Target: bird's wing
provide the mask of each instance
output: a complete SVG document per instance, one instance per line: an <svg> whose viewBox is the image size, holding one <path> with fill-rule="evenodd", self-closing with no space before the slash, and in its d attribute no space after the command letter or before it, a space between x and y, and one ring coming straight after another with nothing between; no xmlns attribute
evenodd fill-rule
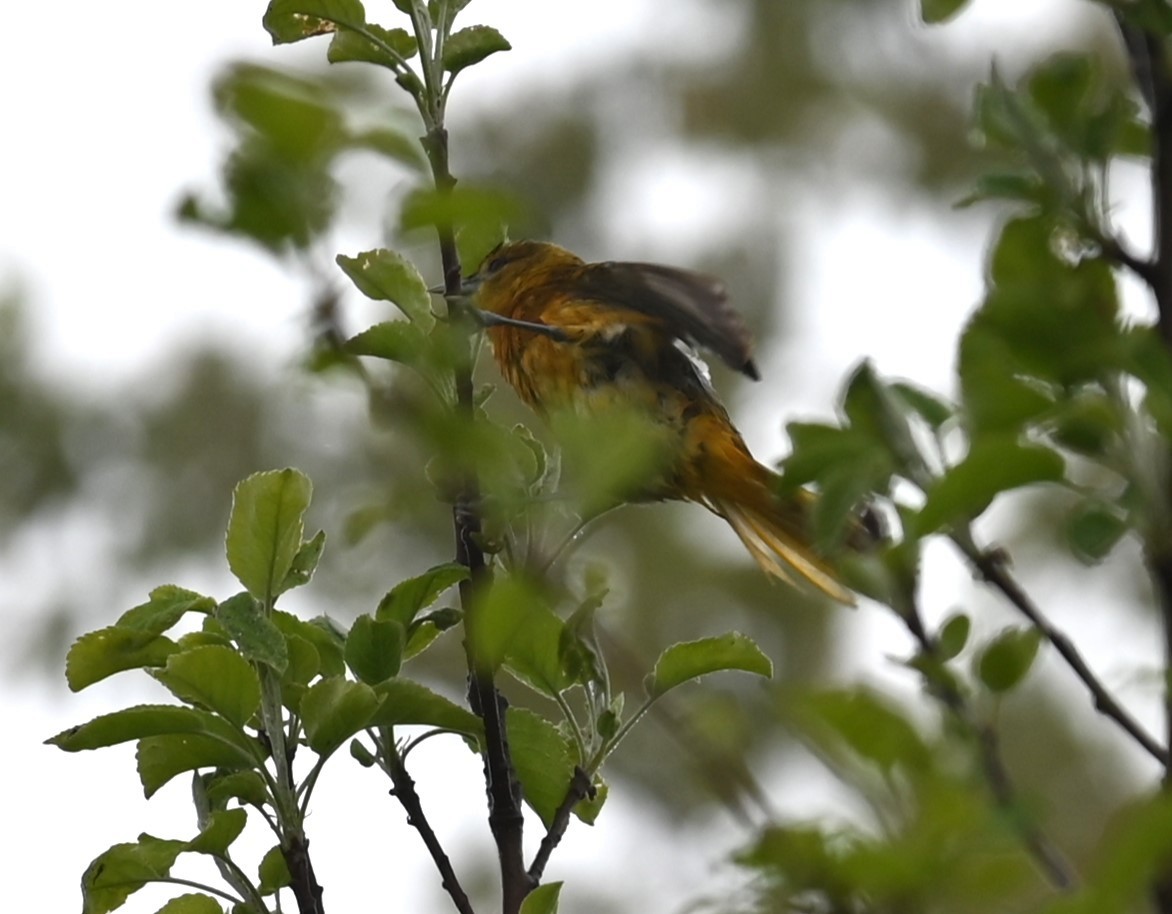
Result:
<svg viewBox="0 0 1172 914"><path fill-rule="evenodd" d="M660 265L630 262L604 262L591 265L575 277L575 294L597 302L636 312L660 322L668 334L712 350L728 365L755 380L760 377L752 357L752 340L739 314L730 304L725 288L718 280L703 274Z"/></svg>

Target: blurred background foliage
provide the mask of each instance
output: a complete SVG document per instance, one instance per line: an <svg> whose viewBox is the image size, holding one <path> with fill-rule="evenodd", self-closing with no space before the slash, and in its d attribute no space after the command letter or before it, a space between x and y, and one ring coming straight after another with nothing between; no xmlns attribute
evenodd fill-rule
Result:
<svg viewBox="0 0 1172 914"><path fill-rule="evenodd" d="M347 621L370 608L396 579L450 557L450 518L431 492L403 378L391 374L371 403L344 366L330 363L330 340L361 329L369 303L341 294L332 256L382 244L408 250L439 277L425 241L398 233L395 213L417 180L411 144L370 130L386 113L387 83L353 68L274 75L253 62L225 72L215 87L217 109L235 134L222 191L199 187L176 204L181 216L207 229L248 233L305 280L303 299L287 303L305 322L305 349L276 376L247 350L196 342L184 351L160 353L156 367L122 388L97 394L30 371L25 300L11 293L0 309L0 552L7 567L45 571L18 609L5 611L5 660L29 676L57 676L68 640L139 599L147 583L216 581L232 485L253 470L293 464L315 482L314 522L332 536L310 608ZM509 226L512 236L550 237L590 258L659 259L720 274L763 342L785 333L802 267L792 253L819 214L820 200L878 195L894 207L924 204L943 212L967 191L987 154L966 144L975 82L987 76L989 61L959 54L913 24L904 0L712 0L700 5L713 35L637 57L612 57L569 80L556 74L463 109L458 88L452 106L453 166L461 182L505 188L522 200L526 217ZM811 684L843 684L861 647L850 636L860 617L767 582L717 522L692 505L624 509L604 522L569 573L600 563L611 588L602 618L616 649L616 675L631 689L663 645L733 627L750 633L778 666L772 687L720 679L668 706L667 716L640 729L609 772L637 784L672 817L719 817L719 801L754 812L754 779L770 783L801 752L822 753L793 710ZM1136 790L1139 772L1115 741L1088 738L1052 676L1043 676L1005 700L999 720L1012 767L1030 801L1050 813L1054 839L1076 858L1087 852L1121 798ZM649 176L684 162L703 181L749 187L709 228L664 240L646 232ZM1061 47L1098 53L1113 80L1125 77L1125 65L1108 17L1071 3ZM945 759L934 773L954 815L964 815L978 776ZM428 652L429 674L461 691L459 645ZM1024 539L1032 562L1068 561L1015 521L1003 530L1013 549ZM537 423L502 389L488 403L498 421ZM1034 37L1014 66L1057 50ZM716 384L732 401L739 381L715 365ZM928 842L934 826L910 816L907 833ZM778 425L788 406L782 384L775 381ZM29 565L30 549L46 547L52 559ZM373 213L383 237L360 234ZM899 289L875 289L874 308ZM839 770L846 787L875 796ZM482 381L498 380L482 359ZM1046 528L1046 504L1032 515Z"/></svg>

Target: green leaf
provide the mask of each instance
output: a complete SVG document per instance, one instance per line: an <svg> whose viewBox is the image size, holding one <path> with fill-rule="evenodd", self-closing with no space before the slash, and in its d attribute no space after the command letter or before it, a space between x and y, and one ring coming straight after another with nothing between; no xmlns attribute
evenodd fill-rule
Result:
<svg viewBox="0 0 1172 914"><path fill-rule="evenodd" d="M207 895L192 893L178 896L168 901L155 914L223 914L223 909L214 899Z"/></svg>
<svg viewBox="0 0 1172 914"><path fill-rule="evenodd" d="M439 227L458 229L461 238L466 231L475 236L499 233L500 227L523 222L527 211L517 197L499 190L461 183L448 192L441 192L431 189L414 191L405 198L401 212L401 227L406 231Z"/></svg>
<svg viewBox="0 0 1172 914"><path fill-rule="evenodd" d="M251 665L235 651L225 647L210 645L170 655L165 667L155 673L155 677L182 701L216 712L238 727L243 727L259 708L261 695L259 677Z"/></svg>
<svg viewBox="0 0 1172 914"><path fill-rule="evenodd" d="M752 639L738 632L730 632L723 635L675 644L662 652L657 660L648 687L649 695L656 697L681 684L709 673L724 670L739 670L770 678L773 671L772 664Z"/></svg>
<svg viewBox="0 0 1172 914"><path fill-rule="evenodd" d="M809 696L802 709L811 716L806 726L813 724L812 731L816 737L820 728L825 728L860 756L886 771L902 765L913 771L926 771L931 764L932 754L910 722L883 697L867 689L857 688L848 690L831 690Z"/></svg>
<svg viewBox="0 0 1172 914"><path fill-rule="evenodd" d="M1067 526L1067 536L1072 550L1077 558L1087 564L1094 564L1103 560L1129 531L1130 527L1126 513L1113 504L1088 498L1077 506Z"/></svg>
<svg viewBox="0 0 1172 914"><path fill-rule="evenodd" d="M368 298L392 302L406 315L414 326L425 333L434 326L435 320L431 310L431 299L427 285L413 264L399 253L385 249L376 249L363 252L354 257L338 254L336 262L359 290Z"/></svg>
<svg viewBox="0 0 1172 914"><path fill-rule="evenodd" d="M425 368L433 355L430 338L414 324L406 321L398 320L375 324L346 341L345 350L352 355L376 357L418 369Z"/></svg>
<svg viewBox="0 0 1172 914"><path fill-rule="evenodd" d="M151 882L167 878L177 856L185 850L186 842L175 840L162 840L143 833L136 843L117 844L98 856L87 868L82 878L83 914L105 914L121 906L129 896Z"/></svg>
<svg viewBox="0 0 1172 914"><path fill-rule="evenodd" d="M377 620L367 614L362 614L354 622L346 639L345 659L348 666L361 681L373 685L395 676L400 669L406 635L403 625L394 620Z"/></svg>
<svg viewBox="0 0 1172 914"><path fill-rule="evenodd" d="M976 672L978 677L989 690L999 693L1012 689L1024 678L1031 668L1041 642L1041 634L1034 628L1011 628L1003 631L983 647L976 659Z"/></svg>
<svg viewBox="0 0 1172 914"><path fill-rule="evenodd" d="M85 634L71 646L66 658L66 677L70 689L76 692L115 673L130 669L162 666L178 647L176 643L165 637L146 630L114 626Z"/></svg>
<svg viewBox="0 0 1172 914"><path fill-rule="evenodd" d="M254 761L258 759L254 746L243 733L221 718L208 712L192 708L169 705L141 705L102 715L86 723L63 731L45 742L70 752L100 748L156 735L197 733L207 735L234 746L243 760Z"/></svg>
<svg viewBox="0 0 1172 914"><path fill-rule="evenodd" d="M933 429L938 429L951 419L955 413L954 407L944 399L925 389L908 382L893 382L889 389Z"/></svg>
<svg viewBox="0 0 1172 914"><path fill-rule="evenodd" d="M1046 199L1050 191L1037 175L1032 172L1010 171L997 171L982 174L978 176L970 193L956 203L956 208L966 208L976 203L988 200L1006 200L1027 203L1037 203Z"/></svg>
<svg viewBox="0 0 1172 914"><path fill-rule="evenodd" d="M558 808L564 799L573 774L576 762L572 741L549 721L534 712L511 706L507 711L507 734L516 772L521 783L524 798L548 829Z"/></svg>
<svg viewBox="0 0 1172 914"><path fill-rule="evenodd" d="M921 0L920 5L921 18L927 24L939 24L947 21L959 13L968 2L968 0Z"/></svg>
<svg viewBox="0 0 1172 914"><path fill-rule="evenodd" d="M464 68L474 65L494 53L511 49L511 45L496 29L482 24L462 29L450 35L443 49L443 68L454 75Z"/></svg>
<svg viewBox="0 0 1172 914"><path fill-rule="evenodd" d="M937 650L940 660L945 661L955 658L964 648L967 643L971 628L971 619L963 613L956 613L949 617L941 628L937 638Z"/></svg>
<svg viewBox="0 0 1172 914"><path fill-rule="evenodd" d="M525 898L520 907L520 914L557 914L560 892L563 884L562 880L542 884L533 889Z"/></svg>
<svg viewBox="0 0 1172 914"><path fill-rule="evenodd" d="M174 585L163 585L150 591L149 601L126 611L115 623L118 628L139 630L156 634L169 630L188 612L211 613L216 605L214 599Z"/></svg>
<svg viewBox="0 0 1172 914"><path fill-rule="evenodd" d="M259 889L262 895L268 895L291 884L292 880L286 861L280 847L276 846L265 853L258 868L259 884Z"/></svg>
<svg viewBox="0 0 1172 914"><path fill-rule="evenodd" d="M343 674L345 670L344 656L345 635L339 630L325 617L318 617L310 621L305 621L288 613L277 610L271 616L273 623L286 638L287 642L293 638L302 639L312 645L318 654L321 674L327 676L338 676Z"/></svg>
<svg viewBox="0 0 1172 914"><path fill-rule="evenodd" d="M200 769L223 769L232 770L251 767L258 764L255 758L242 752L240 748L216 736L200 733L175 733L144 737L139 740L136 753L137 770L146 798L150 797L179 774Z"/></svg>
<svg viewBox="0 0 1172 914"><path fill-rule="evenodd" d="M288 648L284 637L272 619L266 616L259 602L248 593L240 593L226 600L217 607L215 617L235 642L243 656L253 661L267 664L279 672L284 672L288 663Z"/></svg>
<svg viewBox="0 0 1172 914"><path fill-rule="evenodd" d="M238 808L229 810L220 810L212 813L209 821L185 849L190 852L220 856L224 855L232 843L239 837L247 823L247 811Z"/></svg>
<svg viewBox="0 0 1172 914"><path fill-rule="evenodd" d="M365 12L360 0L271 0L263 18L263 25L272 38L274 44L291 43L315 36L334 32L339 25L357 29L365 24Z"/></svg>
<svg viewBox="0 0 1172 914"><path fill-rule="evenodd" d="M319 530L311 539L303 542L294 557L289 570L279 589L281 593L306 584L311 580L319 562L324 550L326 539L324 531Z"/></svg>
<svg viewBox="0 0 1172 914"><path fill-rule="evenodd" d="M379 684L374 690L379 702L378 707L370 720L369 726L425 725L464 734L480 740L483 734L483 725L479 717L467 709L432 691L419 683L404 679L390 679Z"/></svg>
<svg viewBox="0 0 1172 914"><path fill-rule="evenodd" d="M232 572L257 600L267 604L281 592L280 588L290 572L294 560L302 546L303 519L312 495L312 486L309 478L297 470L287 469L254 473L235 487L227 535L227 558Z"/></svg>
<svg viewBox="0 0 1172 914"><path fill-rule="evenodd" d="M365 62L377 64L398 72L405 61L415 56L418 49L416 39L402 28L387 29L372 23L366 25L362 33L344 27L336 31L327 51L327 59L330 63L353 62Z"/></svg>
<svg viewBox="0 0 1172 914"><path fill-rule="evenodd" d="M407 129L383 124L373 128L356 131L351 134L351 145L356 148L365 149L375 152L393 161L406 166L421 174L427 169L428 165L425 153L415 133Z"/></svg>
<svg viewBox="0 0 1172 914"><path fill-rule="evenodd" d="M214 806L221 806L231 799L235 799L246 805L259 807L270 801L265 781L256 770L244 770L225 773L217 773L206 780L206 791L209 802Z"/></svg>
<svg viewBox="0 0 1172 914"><path fill-rule="evenodd" d="M1065 465L1061 456L1050 448L1031 444L1022 444L1005 436L990 436L976 440L964 460L949 469L929 490L923 507L916 522L916 532L922 537L956 522L968 521L982 514L997 495L1009 490L1037 483L1058 481L1063 477Z"/></svg>
<svg viewBox="0 0 1172 914"><path fill-rule="evenodd" d="M369 725L372 716L380 703L373 689L364 683L354 682L336 676L320 681L307 690L301 700L300 708L307 739L312 749L321 755L328 756L346 741Z"/></svg>
<svg viewBox="0 0 1172 914"><path fill-rule="evenodd" d="M458 563L445 563L431 568L420 575L401 581L383 597L378 606L375 617L379 620L396 621L405 626L410 625L420 611L432 605L442 593L469 577L468 567Z"/></svg>

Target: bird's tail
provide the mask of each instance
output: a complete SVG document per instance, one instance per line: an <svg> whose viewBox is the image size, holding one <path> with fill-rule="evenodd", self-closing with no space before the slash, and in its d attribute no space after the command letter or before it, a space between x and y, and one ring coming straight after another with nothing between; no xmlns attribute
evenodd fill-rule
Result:
<svg viewBox="0 0 1172 914"><path fill-rule="evenodd" d="M849 605L856 603L853 595L840 581L830 566L811 545L810 514L816 496L803 488L783 496L777 492L777 474L754 459L736 432L730 428L731 435L709 436L705 447L715 459L707 461L694 498L725 519L736 533L759 566L768 575L790 583L797 577L805 580L831 598Z"/></svg>

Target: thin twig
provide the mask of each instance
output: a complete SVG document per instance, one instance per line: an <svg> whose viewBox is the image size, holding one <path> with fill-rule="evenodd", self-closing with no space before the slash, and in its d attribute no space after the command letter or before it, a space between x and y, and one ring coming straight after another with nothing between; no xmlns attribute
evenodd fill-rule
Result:
<svg viewBox="0 0 1172 914"><path fill-rule="evenodd" d="M449 895L460 914L474 914L474 910L456 875L450 860L439 841L425 814L413 779L407 771L392 740L388 738L383 741L384 756L393 787L391 792L403 807L407 815L408 823L418 831L440 874L443 887Z"/></svg>
<svg viewBox="0 0 1172 914"><path fill-rule="evenodd" d="M1062 632L1053 626L1008 571L1003 552L979 549L966 531L953 533L952 540L984 580L999 591L1034 626L1047 642L1051 644L1091 694L1096 710L1117 724L1144 750L1166 768L1170 757L1167 749L1148 733L1115 699L1093 672L1071 640Z"/></svg>
<svg viewBox="0 0 1172 914"><path fill-rule="evenodd" d="M591 778L581 767L575 766L565 797L555 813L548 830L528 871L529 878L536 884L540 882L550 857L564 836L573 810L580 801L594 794Z"/></svg>
<svg viewBox="0 0 1172 914"><path fill-rule="evenodd" d="M992 726L976 719L965 696L951 681L943 677L930 677L929 685L955 719L974 741L985 778L996 804L1009 815L1010 821L1015 825L1023 844L1051 884L1062 891L1070 891L1077 886L1077 876L1063 854L1034 821L1023 814L1018 797L1000 750L998 734ZM918 608L914 602L905 611L902 617L925 657L941 662L938 643L927 633Z"/></svg>

